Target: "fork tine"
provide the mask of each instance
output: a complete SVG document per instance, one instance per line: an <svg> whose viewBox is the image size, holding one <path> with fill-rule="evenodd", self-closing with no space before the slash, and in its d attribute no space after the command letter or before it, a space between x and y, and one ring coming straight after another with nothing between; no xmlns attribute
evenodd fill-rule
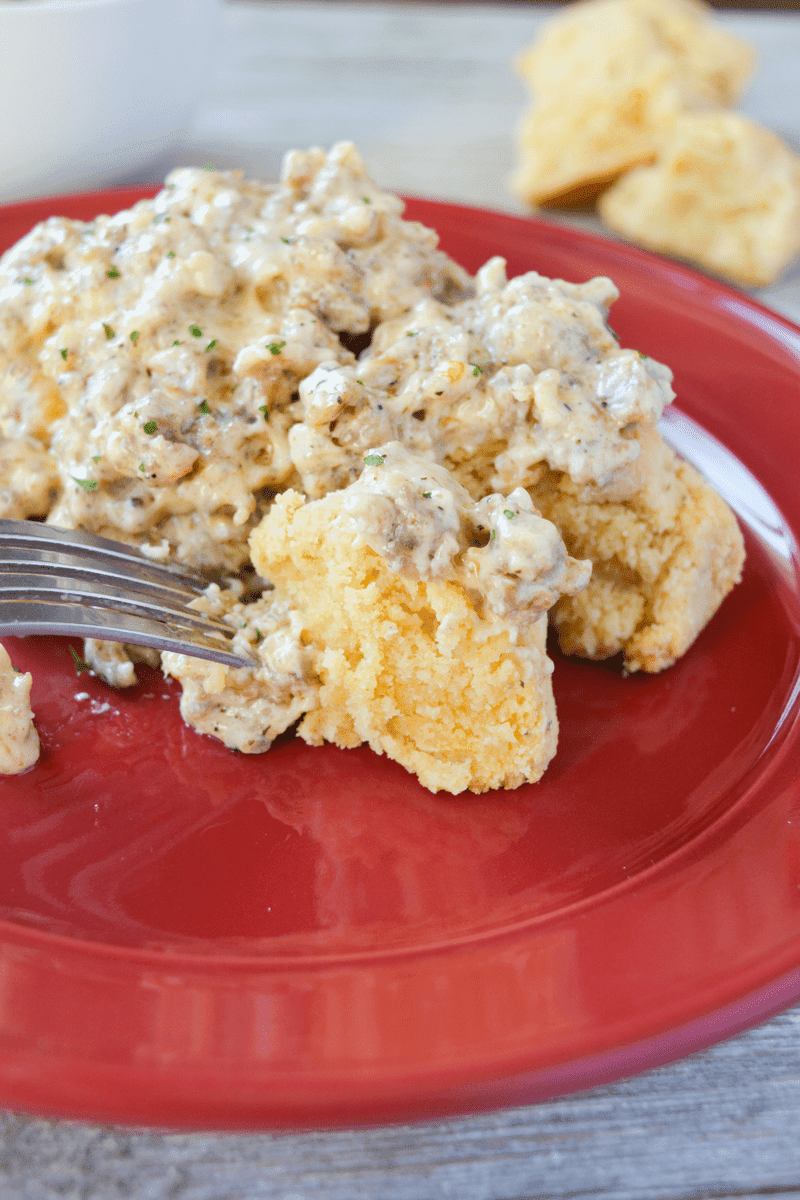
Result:
<svg viewBox="0 0 800 1200"><path fill-rule="evenodd" d="M77 558L63 551L50 551L38 547L28 548L15 547L7 548L0 546L0 581L6 576L16 578L23 572L48 578L55 575L86 583L103 583L109 586L153 596L157 595L182 607L202 593L199 588L187 586L180 577L171 577L165 570L153 569L146 575L141 574L135 561L122 567L112 562L107 567L103 559L94 560L90 557Z"/></svg>
<svg viewBox="0 0 800 1200"><path fill-rule="evenodd" d="M116 609L156 620L170 619L171 623L190 628L214 628L225 637L234 636L231 626L205 614L186 608L186 604L170 593L154 596L147 592L134 592L105 583L79 580L67 575L24 574L18 571L13 575L0 574L0 600L17 600L51 602L56 597L64 602L96 607Z"/></svg>
<svg viewBox="0 0 800 1200"><path fill-rule="evenodd" d="M2 519L0 523L0 548L4 551L13 548L37 550L57 554L63 551L78 561L82 559L112 569L116 568L123 573L135 569L137 577L163 583L166 578L199 594L207 585L207 581L189 569L171 564L154 563L135 548L79 530L64 529L33 521Z"/></svg>
<svg viewBox="0 0 800 1200"><path fill-rule="evenodd" d="M109 610L84 608L77 605L47 601L0 601L0 632L18 637L33 634L74 635L153 647L161 651L173 651L239 668L254 665L254 661L245 660L226 648L226 640L222 634L185 628L172 633L166 624L136 615Z"/></svg>
<svg viewBox="0 0 800 1200"><path fill-rule="evenodd" d="M139 644L213 660L235 667L253 666L257 658L243 647L241 653L232 652L233 628L223 621L187 607L207 587L205 579L189 571L151 562L131 547L76 530L65 530L37 522L0 519L0 632L24 637L29 634L70 634Z"/></svg>

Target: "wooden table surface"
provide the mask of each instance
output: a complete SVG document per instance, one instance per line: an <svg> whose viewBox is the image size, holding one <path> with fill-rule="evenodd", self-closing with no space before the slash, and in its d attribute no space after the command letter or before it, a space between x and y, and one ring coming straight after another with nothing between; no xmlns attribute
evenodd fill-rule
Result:
<svg viewBox="0 0 800 1200"><path fill-rule="evenodd" d="M535 1106L420 1125L293 1135L163 1134L41 1120L9 1113L0 1122L0 1200L312 1200L511 1200L580 1197L584 1200L748 1200L768 1196L800 1197L800 1007L694 1057L594 1091ZM524 91L507 66L549 14L544 5L364 4L231 0L223 6L216 62L180 161L235 166L265 177L274 176L286 148L350 138L360 146L375 177L388 188L518 212L504 185L513 157L512 131L524 104ZM759 47L762 68L741 107L800 149L800 13L783 6L778 12L726 11L718 19ZM800 322L800 264L759 295L767 303Z"/></svg>

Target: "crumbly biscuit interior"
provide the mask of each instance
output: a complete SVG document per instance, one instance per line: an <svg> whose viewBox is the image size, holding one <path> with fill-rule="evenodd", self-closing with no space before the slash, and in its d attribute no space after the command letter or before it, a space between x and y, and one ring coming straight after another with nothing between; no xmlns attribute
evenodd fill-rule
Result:
<svg viewBox="0 0 800 1200"><path fill-rule="evenodd" d="M622 651L627 671L659 672L683 655L741 576L745 553L741 531L729 507L691 465L680 460L655 432L644 450L649 463L643 488L627 502L587 502L576 497L569 480L550 476L531 491L538 506L560 529L570 554L593 561L593 573L586 590L579 595L559 599L551 613L563 652L595 659L608 658Z"/></svg>
<svg viewBox="0 0 800 1200"><path fill-rule="evenodd" d="M251 538L253 559L302 614L303 635L312 651L320 683L317 705L302 718L299 734L313 746L326 740L348 748L364 742L416 773L423 785L433 791L462 792L514 787L539 779L556 750L557 722L550 678L552 666L545 653L546 620L541 617L518 632L501 619L480 618L464 586L452 580L410 580L390 570L383 558L346 528L337 527L342 502L337 494L309 503L292 491L280 496Z"/></svg>

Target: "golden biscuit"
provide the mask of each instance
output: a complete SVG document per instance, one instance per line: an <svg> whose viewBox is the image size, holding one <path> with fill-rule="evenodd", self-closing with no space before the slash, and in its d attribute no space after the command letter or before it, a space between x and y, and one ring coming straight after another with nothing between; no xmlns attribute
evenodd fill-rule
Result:
<svg viewBox="0 0 800 1200"><path fill-rule="evenodd" d="M622 651L627 671L657 672L673 664L688 648L741 576L744 554L742 535L730 508L692 466L680 460L655 432L642 441L647 467L643 489L627 501L588 503L577 496L569 478L548 476L530 491L538 508L556 524L571 555L592 559L593 571L588 587L579 595L560 599L550 614L564 652L594 659L608 658Z"/></svg>
<svg viewBox="0 0 800 1200"><path fill-rule="evenodd" d="M750 48L711 22L711 9L695 0L591 0L570 6L519 59L518 68L535 101L532 109L525 115L518 136L518 164L511 181L512 189L525 204L587 203L624 170L654 160L664 133L682 112L735 101L751 73L755 58Z"/></svg>
<svg viewBox="0 0 800 1200"><path fill-rule="evenodd" d="M447 471L392 444L366 456L376 467L350 487L311 502L292 490L281 494L250 538L255 569L270 578L299 614L320 682L317 705L305 715L298 732L311 745L327 740L348 748L364 742L416 773L424 787L453 793L515 787L539 779L556 750L557 723L550 679L552 664L545 654L546 622L542 614L556 596L585 586L590 565L569 560L555 528L536 514L524 490L474 503ZM394 478L382 493L378 473L399 464L407 476L401 487ZM477 528L487 539L482 546L463 547ZM426 509L444 514L438 529L423 516ZM478 523L469 534L466 512Z"/></svg>
<svg viewBox="0 0 800 1200"><path fill-rule="evenodd" d="M657 162L625 174L600 200L600 213L609 226L618 233L653 250L696 261L708 269L745 286L763 286L771 283L800 250L800 159L779 138L740 114L721 111L681 117L669 133Z"/></svg>

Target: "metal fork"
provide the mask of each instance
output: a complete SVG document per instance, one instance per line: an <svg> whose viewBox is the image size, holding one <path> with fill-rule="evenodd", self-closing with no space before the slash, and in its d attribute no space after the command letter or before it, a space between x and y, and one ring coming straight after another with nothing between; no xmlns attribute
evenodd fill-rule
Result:
<svg viewBox="0 0 800 1200"><path fill-rule="evenodd" d="M132 547L81 531L63 529L33 521L0 519L0 633L18 636L33 634L75 635L152 647L161 651L172 651L237 667L253 666L256 660L233 652L230 646L235 630L224 622L188 608L189 602L202 594L208 582L184 568L154 564Z"/></svg>

